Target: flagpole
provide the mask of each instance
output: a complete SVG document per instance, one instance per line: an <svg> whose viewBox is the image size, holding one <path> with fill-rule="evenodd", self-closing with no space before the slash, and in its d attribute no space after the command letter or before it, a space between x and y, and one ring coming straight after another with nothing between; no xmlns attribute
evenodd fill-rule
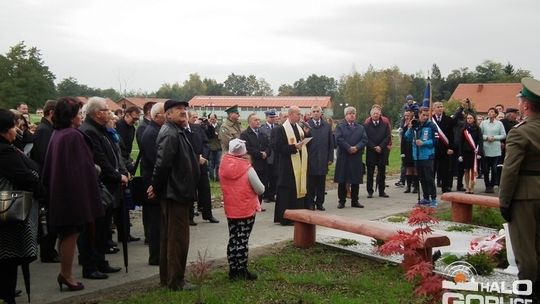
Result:
<svg viewBox="0 0 540 304"><path fill-rule="evenodd" d="M432 88L430 78L428 75L429 94L429 118L432 119Z"/></svg>

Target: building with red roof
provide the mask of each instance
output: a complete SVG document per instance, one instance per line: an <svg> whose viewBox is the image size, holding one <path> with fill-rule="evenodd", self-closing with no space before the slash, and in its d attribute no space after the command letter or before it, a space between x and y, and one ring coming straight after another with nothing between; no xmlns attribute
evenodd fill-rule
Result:
<svg viewBox="0 0 540 304"><path fill-rule="evenodd" d="M504 105L505 109L510 107L517 108L518 101L517 101L516 96L521 90L521 83L477 83L475 84L459 84L451 96L449 100L456 100L460 101L469 98L478 113L487 113L488 109L498 104Z"/></svg>

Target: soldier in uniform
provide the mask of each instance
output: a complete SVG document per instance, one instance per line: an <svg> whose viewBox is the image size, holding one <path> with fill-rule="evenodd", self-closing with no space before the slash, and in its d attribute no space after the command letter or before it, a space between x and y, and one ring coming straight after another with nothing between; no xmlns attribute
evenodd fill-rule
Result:
<svg viewBox="0 0 540 304"><path fill-rule="evenodd" d="M514 126L506 139L506 155L503 167L499 194L501 215L509 222L509 230L519 272L518 276L520 280L531 280L533 285L533 294L531 298L537 303L540 292L540 246L540 131L540 81L530 78L522 78L522 90L519 95L519 107L522 114L525 118L522 122Z"/></svg>
<svg viewBox="0 0 540 304"><path fill-rule="evenodd" d="M235 105L226 109L227 117L223 123L220 130L218 137L221 143L222 151L228 151L229 144L230 140L236 138L240 138L241 130L241 123L239 117L238 105Z"/></svg>

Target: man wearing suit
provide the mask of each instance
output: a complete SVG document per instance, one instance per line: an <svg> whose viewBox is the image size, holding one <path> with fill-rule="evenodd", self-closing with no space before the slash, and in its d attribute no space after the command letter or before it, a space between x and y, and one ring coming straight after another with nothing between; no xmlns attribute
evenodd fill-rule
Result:
<svg viewBox="0 0 540 304"><path fill-rule="evenodd" d="M452 168L452 160L454 152L454 120L445 114L443 104L442 102L436 102L432 104L434 113L432 119L432 120L437 130L436 138L438 139L435 151L436 155L435 162L435 170L437 177L437 186L439 184L443 193L451 191L453 179Z"/></svg>
<svg viewBox="0 0 540 304"><path fill-rule="evenodd" d="M265 185L265 192L262 197L268 202L275 201L276 183L277 178L275 174L272 173L275 171L275 154L271 144L272 138L271 139L272 130L277 126L276 121L276 113L274 109L265 111L266 123L262 124L260 128L260 132L266 134L269 141L269 145L271 153L266 159L268 176L267 181Z"/></svg>
<svg viewBox="0 0 540 304"><path fill-rule="evenodd" d="M307 122L311 129L312 140L308 146L308 152L309 156L308 163L308 176L307 185L308 189L307 198L307 207L312 210L316 208L321 211L325 210L324 205L326 177L328 171L328 167L333 161L334 152L332 131L330 126L322 117L322 110L320 106L313 106L311 109L311 119Z"/></svg>
<svg viewBox="0 0 540 304"><path fill-rule="evenodd" d="M210 155L209 158L209 176L212 180L216 181L219 179L218 174L222 151L220 142L218 137L221 126L215 113L211 113L208 117L206 132L209 142Z"/></svg>
<svg viewBox="0 0 540 304"><path fill-rule="evenodd" d="M208 173L208 162L210 151L208 144L208 139L206 133L200 125L194 123L198 121L198 114L194 111L189 111L188 115L189 117L189 122L185 129L185 134L192 146L194 151L197 156L199 161L200 177L197 187L197 191L198 197L197 201L198 209L202 211L203 220L207 220L211 223L220 223L212 214L211 197L210 185ZM194 210L193 206L190 210L190 225L197 225L194 221Z"/></svg>
<svg viewBox="0 0 540 304"><path fill-rule="evenodd" d="M385 192L385 173L388 162L389 152L388 145L391 136L389 126L381 118L381 112L379 108L372 108L371 113L371 121L365 123L364 127L368 138L368 142L366 152L367 178L367 185L368 198L372 198L374 190L373 187L373 179L375 168L377 166L377 173L376 184L377 184L380 197L389 197Z"/></svg>
<svg viewBox="0 0 540 304"><path fill-rule="evenodd" d="M252 165L262 183L267 184L269 173L267 162L268 157L272 154L269 145L269 141L267 135L260 131L260 119L253 113L248 116L248 128L241 133L240 138L245 141L247 152L251 157ZM259 195L259 202L262 202L263 195Z"/></svg>

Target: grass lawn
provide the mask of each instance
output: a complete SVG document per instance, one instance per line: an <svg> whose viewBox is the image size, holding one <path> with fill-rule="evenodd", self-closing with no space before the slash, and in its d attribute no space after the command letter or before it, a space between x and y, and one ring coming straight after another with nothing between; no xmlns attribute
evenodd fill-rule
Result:
<svg viewBox="0 0 540 304"><path fill-rule="evenodd" d="M321 245L317 245L310 249L297 249L289 242L284 248L272 249L264 255L254 259L250 264L250 269L259 275L259 279L251 282L241 281L229 282L227 270L221 268L210 274L210 278L203 288L204 303L350 303L422 303L418 297L413 296L413 286L405 281L400 266L378 263ZM195 303L197 292L172 292L158 287L148 291L135 292L124 298L113 297L104 303Z"/></svg>
<svg viewBox="0 0 540 304"><path fill-rule="evenodd" d="M503 228L502 224L506 222L502 217L498 208L493 208L474 205L473 208L473 213L472 220L471 224L481 226L497 229L501 229ZM437 212L437 216L440 220L451 221L451 209L441 210Z"/></svg>

